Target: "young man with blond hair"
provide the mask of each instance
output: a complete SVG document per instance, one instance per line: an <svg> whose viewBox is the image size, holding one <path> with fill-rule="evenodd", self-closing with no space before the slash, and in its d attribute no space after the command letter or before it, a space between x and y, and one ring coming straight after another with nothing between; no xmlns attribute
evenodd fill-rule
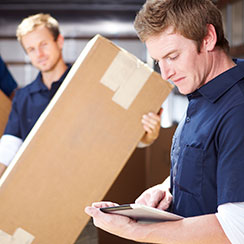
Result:
<svg viewBox="0 0 244 244"><path fill-rule="evenodd" d="M244 60L232 60L228 53L229 49L228 42L224 36L220 11L210 0L147 0L143 7L138 14L135 21L135 27L139 37L146 44L149 54L159 65L162 77L173 82L181 93L188 97L189 103L184 119L180 122L173 138L171 154L171 175L163 183L148 189L135 202L156 208L170 211L187 218L178 221L155 223L145 225L126 217L101 212L98 208L117 205L113 203L105 202L96 203L85 209L86 213L93 217L96 226L116 235L141 242L152 243L220 244L229 243L239 244L244 243L244 179L243 175L244 165L244 132L243 128L244 120Z"/></svg>
<svg viewBox="0 0 244 244"><path fill-rule="evenodd" d="M62 54L62 50L64 42L64 38L60 33L58 21L48 14L44 14L40 13L26 18L21 22L17 29L16 34L18 39L31 61L32 65L40 71L38 75L34 81L25 87L20 89L17 91L13 101L11 113L3 135L0 142L0 178L7 166L8 166L33 126L50 101L65 78L70 68L65 63ZM150 144L157 138L160 127L160 116L152 113L150 113L143 116L142 123L146 132L141 141L143 146Z"/></svg>
<svg viewBox="0 0 244 244"><path fill-rule="evenodd" d="M64 39L61 33L60 35L58 22L48 14L37 14L24 19L17 28L17 37L22 46L29 57L33 66L37 68L40 71L35 80L25 87L16 91L16 94L13 100L11 113L3 135L0 142L0 175L2 174L11 161L17 151L41 114L48 104L65 77L69 69L65 63L62 56L62 51Z"/></svg>

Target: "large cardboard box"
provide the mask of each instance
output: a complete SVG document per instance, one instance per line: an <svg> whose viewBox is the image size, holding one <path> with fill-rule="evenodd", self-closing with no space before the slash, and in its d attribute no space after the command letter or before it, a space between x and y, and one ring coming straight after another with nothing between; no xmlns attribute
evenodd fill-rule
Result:
<svg viewBox="0 0 244 244"><path fill-rule="evenodd" d="M0 137L3 134L6 124L8 120L8 118L11 108L11 101L0 89Z"/></svg>
<svg viewBox="0 0 244 244"><path fill-rule="evenodd" d="M11 164L0 181L0 229L2 234L20 236L23 243L46 244L73 244L89 218L84 212L84 207L102 199L118 175L137 145L144 133L141 123L141 116L150 111L157 112L173 87L167 82L162 80L159 74L154 72L132 55L121 49L105 38L98 35L90 41L77 60L54 97L28 136Z"/></svg>

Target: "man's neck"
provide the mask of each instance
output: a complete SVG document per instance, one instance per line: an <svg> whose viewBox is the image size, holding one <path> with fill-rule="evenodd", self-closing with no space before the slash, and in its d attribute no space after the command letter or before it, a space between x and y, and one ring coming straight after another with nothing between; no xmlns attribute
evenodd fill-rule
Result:
<svg viewBox="0 0 244 244"><path fill-rule="evenodd" d="M232 68L236 65L233 61L230 56L229 56L224 52L222 50L216 49L213 54L210 65L211 69L210 74L209 72L209 76L206 80L208 81L206 83L219 75Z"/></svg>
<svg viewBox="0 0 244 244"><path fill-rule="evenodd" d="M58 63L57 63L55 67L51 70L47 72L41 72L42 74L43 83L49 88L47 89L51 89L52 83L59 80L66 70L67 69L67 65L65 64L63 60L62 60Z"/></svg>

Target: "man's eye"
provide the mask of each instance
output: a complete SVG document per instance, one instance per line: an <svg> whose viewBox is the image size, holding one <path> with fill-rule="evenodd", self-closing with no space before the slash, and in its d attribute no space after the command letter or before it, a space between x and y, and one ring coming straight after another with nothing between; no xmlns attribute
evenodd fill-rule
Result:
<svg viewBox="0 0 244 244"><path fill-rule="evenodd" d="M32 53L34 50L35 49L27 49L27 53Z"/></svg>
<svg viewBox="0 0 244 244"><path fill-rule="evenodd" d="M167 63L170 64L172 63L172 61L176 60L178 56L179 55L174 55L176 56L171 56L166 58Z"/></svg>
<svg viewBox="0 0 244 244"><path fill-rule="evenodd" d="M167 58L170 60L173 60L177 58L179 56L177 55L173 56Z"/></svg>

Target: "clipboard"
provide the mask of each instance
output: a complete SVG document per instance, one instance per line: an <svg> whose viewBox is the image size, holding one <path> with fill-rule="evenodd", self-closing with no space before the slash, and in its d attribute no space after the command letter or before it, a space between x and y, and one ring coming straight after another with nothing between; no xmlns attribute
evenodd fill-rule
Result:
<svg viewBox="0 0 244 244"><path fill-rule="evenodd" d="M175 221L183 219L183 217L166 211L150 207L145 205L137 204L122 204L124 205L119 205L117 206L100 208L101 211L105 213L117 214L129 217L137 221L144 222L156 222L171 221Z"/></svg>

